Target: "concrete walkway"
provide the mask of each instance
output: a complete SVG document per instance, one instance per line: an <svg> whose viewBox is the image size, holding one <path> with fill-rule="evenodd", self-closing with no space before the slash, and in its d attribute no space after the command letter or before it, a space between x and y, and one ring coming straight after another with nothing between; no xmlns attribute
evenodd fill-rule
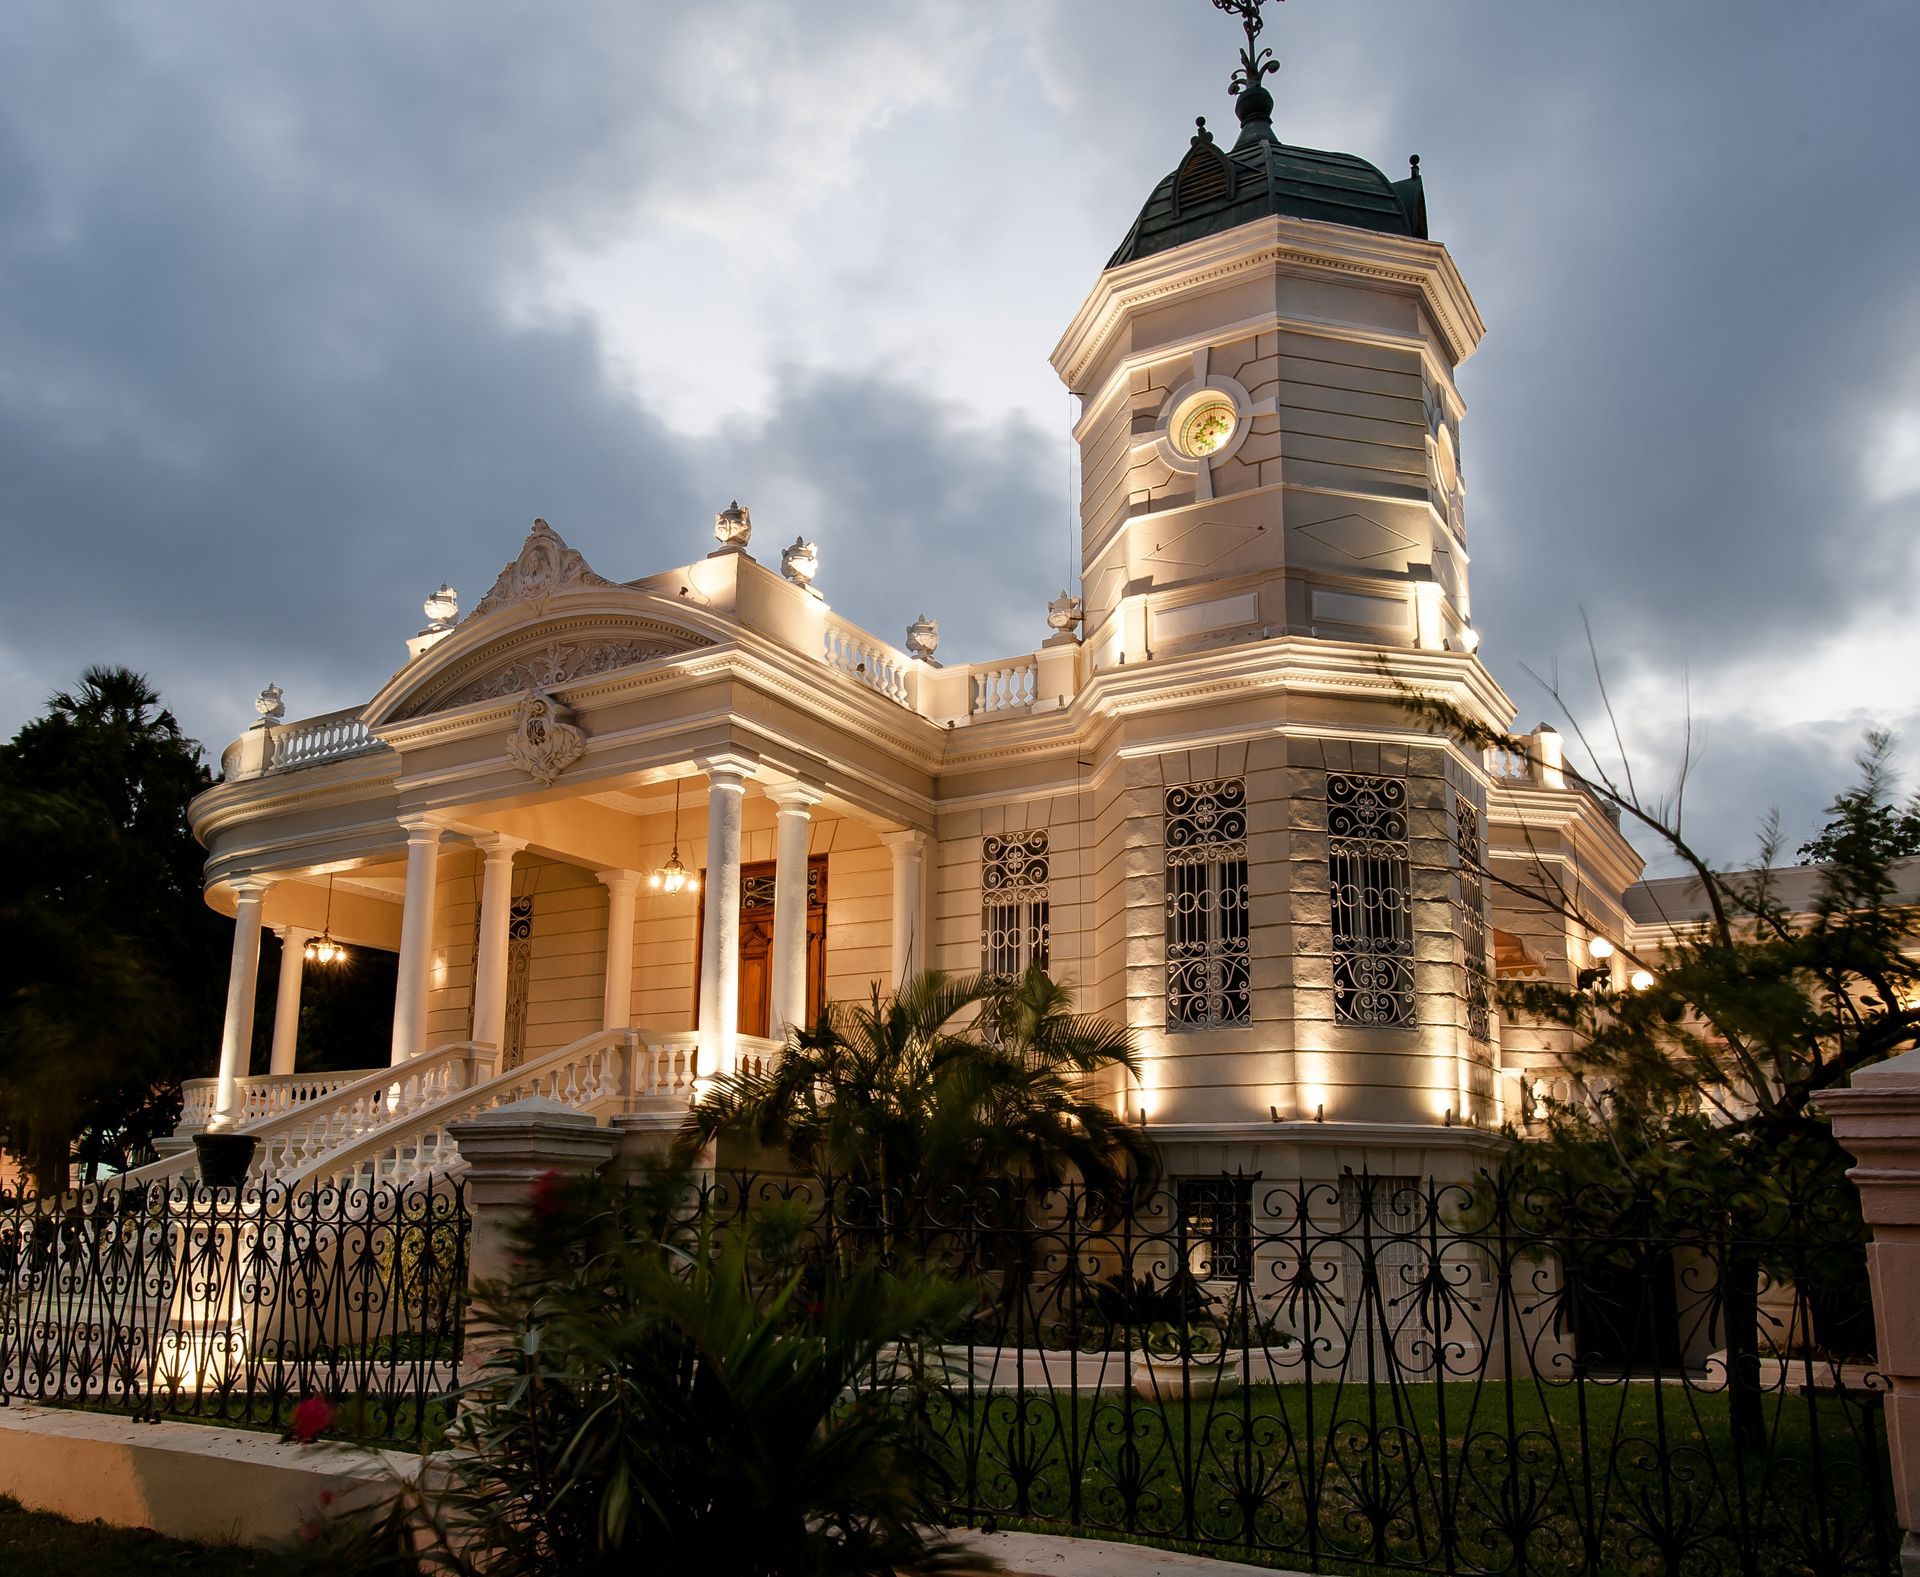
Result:
<svg viewBox="0 0 1920 1577"><path fill-rule="evenodd" d="M1148 1548L1143 1546L1021 1532L995 1533L962 1532L955 1536L962 1546L997 1560L1000 1577L1297 1577L1301 1574Z"/></svg>

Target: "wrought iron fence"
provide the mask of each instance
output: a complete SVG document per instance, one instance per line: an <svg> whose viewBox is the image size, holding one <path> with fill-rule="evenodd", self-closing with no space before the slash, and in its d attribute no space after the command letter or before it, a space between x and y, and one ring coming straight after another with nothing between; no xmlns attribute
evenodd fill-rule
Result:
<svg viewBox="0 0 1920 1577"><path fill-rule="evenodd" d="M338 1429L372 1440L421 1440L439 1432L459 1370L469 1216L458 1181L417 1188L295 1192L278 1186L218 1191L177 1182L138 1187L104 1184L49 1199L0 1198L0 1403L16 1400L283 1427L300 1400L317 1395L333 1405Z"/></svg>
<svg viewBox="0 0 1920 1577"><path fill-rule="evenodd" d="M955 1519L1118 1534L1312 1571L1889 1573L1898 1553L1878 1377L1856 1341L1863 1271L1857 1215L1673 1194L1655 1203L1604 1187L1562 1192L1506 1176L1459 1184L1360 1174L1283 1186L1241 1176L1196 1177L1123 1201L1066 1188L880 1192L780 1177L724 1174L690 1188L652 1229L687 1245L749 1231L765 1281L828 1276L863 1256L926 1266L979 1289L967 1328L932 1358L945 1380L925 1418L948 1472Z"/></svg>

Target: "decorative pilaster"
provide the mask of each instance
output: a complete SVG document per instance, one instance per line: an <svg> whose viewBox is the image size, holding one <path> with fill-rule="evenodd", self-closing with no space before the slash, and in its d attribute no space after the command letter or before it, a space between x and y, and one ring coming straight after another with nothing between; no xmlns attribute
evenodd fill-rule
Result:
<svg viewBox="0 0 1920 1577"><path fill-rule="evenodd" d="M1868 1263L1876 1337L1876 1370L1892 1384L1884 1404L1895 1512L1905 1533L1900 1566L1905 1577L1920 1577L1920 1050L1913 1050L1853 1074L1851 1088L1831 1091L1817 1098L1816 1107L1830 1119L1835 1139L1858 1161L1848 1174L1858 1189L1864 1220L1872 1231Z"/></svg>
<svg viewBox="0 0 1920 1577"><path fill-rule="evenodd" d="M424 1048L434 923L438 861L443 828L436 819L426 816L412 816L399 819L407 832L407 861L393 1023L391 1061L394 1066L420 1053Z"/></svg>
<svg viewBox="0 0 1920 1577"><path fill-rule="evenodd" d="M609 894L603 1000L603 1029L631 1028L635 906L641 877L638 872L627 870L606 870L595 873Z"/></svg>
<svg viewBox="0 0 1920 1577"><path fill-rule="evenodd" d="M770 1028L775 1037L784 1037L792 1028L804 1025L807 1009L808 864L811 808L823 798L819 790L794 782L771 793L776 809L776 866L770 990Z"/></svg>
<svg viewBox="0 0 1920 1577"><path fill-rule="evenodd" d="M526 845L524 841L496 833L474 838L484 857L477 945L473 981L473 1004L472 1041L500 1049L505 1038L514 855Z"/></svg>
<svg viewBox="0 0 1920 1577"><path fill-rule="evenodd" d="M930 952L925 939L925 864L930 835L919 830L909 829L881 833L880 840L892 856L891 975L896 986L926 966Z"/></svg>
<svg viewBox="0 0 1920 1577"><path fill-rule="evenodd" d="M298 1028L303 982L306 943L317 933L291 925L275 928L282 945L269 1070L272 1075L292 1074L296 1068Z"/></svg>
<svg viewBox="0 0 1920 1577"><path fill-rule="evenodd" d="M235 1126L240 1120L240 1081L247 1073L253 1034L264 898L272 883L264 878L245 877L233 883L237 901L233 941L214 1108L209 1126L215 1130Z"/></svg>
<svg viewBox="0 0 1920 1577"><path fill-rule="evenodd" d="M730 756L699 762L709 779L705 909L701 961L699 1077L703 1090L713 1078L730 1076L736 1065L738 1013L742 806L746 782L755 764L747 758Z"/></svg>

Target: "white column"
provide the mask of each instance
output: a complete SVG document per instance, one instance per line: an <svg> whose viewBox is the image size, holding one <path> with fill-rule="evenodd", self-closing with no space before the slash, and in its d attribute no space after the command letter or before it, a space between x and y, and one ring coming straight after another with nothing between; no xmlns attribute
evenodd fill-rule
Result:
<svg viewBox="0 0 1920 1577"><path fill-rule="evenodd" d="M275 1075L293 1074L296 1065L298 1029L304 970L304 946L315 934L310 930L292 926L275 928L282 945L273 1027L270 1072Z"/></svg>
<svg viewBox="0 0 1920 1577"><path fill-rule="evenodd" d="M407 833L407 861L393 1023L391 1062L396 1065L424 1051L435 912L437 870L442 829L438 822L426 817L405 817L400 820Z"/></svg>
<svg viewBox="0 0 1920 1577"><path fill-rule="evenodd" d="M597 872L598 879L607 887L609 898L603 997L603 1028L608 1030L630 1028L632 1021L632 989L635 910L640 874L629 870L605 870Z"/></svg>
<svg viewBox="0 0 1920 1577"><path fill-rule="evenodd" d="M736 1065L739 971L739 917L741 898L740 848L743 798L752 763L730 757L701 763L709 778L705 909L701 960L699 1075L702 1081L731 1075Z"/></svg>
<svg viewBox="0 0 1920 1577"><path fill-rule="evenodd" d="M501 1050L505 1035L513 869L514 855L525 846L524 841L497 834L476 836L475 843L484 855L477 945L473 981L473 1022L472 1041Z"/></svg>
<svg viewBox="0 0 1920 1577"><path fill-rule="evenodd" d="M819 791L798 783L783 786L770 794L776 806L776 864L774 917L771 947L770 1028L775 1037L784 1037L791 1028L805 1026L807 1007L808 860L811 809L822 797Z"/></svg>
<svg viewBox="0 0 1920 1577"><path fill-rule="evenodd" d="M924 967L931 954L925 938L925 855L929 840L926 833L911 829L883 833L879 836L892 855L892 900L891 961L892 980L896 986Z"/></svg>
<svg viewBox="0 0 1920 1577"><path fill-rule="evenodd" d="M214 1110L209 1125L216 1129L232 1126L242 1120L240 1082L247 1074L252 1040L264 897L271 883L257 878L242 878L234 883L237 905Z"/></svg>

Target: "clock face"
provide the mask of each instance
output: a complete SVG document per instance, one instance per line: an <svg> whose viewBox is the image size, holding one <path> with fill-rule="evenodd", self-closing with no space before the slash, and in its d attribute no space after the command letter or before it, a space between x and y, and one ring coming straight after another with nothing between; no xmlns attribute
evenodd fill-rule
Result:
<svg viewBox="0 0 1920 1577"><path fill-rule="evenodd" d="M1232 401L1221 394L1208 393L1188 402L1178 414L1173 425L1172 437L1176 450L1190 458L1204 458L1217 452L1231 440L1238 424L1238 413Z"/></svg>

